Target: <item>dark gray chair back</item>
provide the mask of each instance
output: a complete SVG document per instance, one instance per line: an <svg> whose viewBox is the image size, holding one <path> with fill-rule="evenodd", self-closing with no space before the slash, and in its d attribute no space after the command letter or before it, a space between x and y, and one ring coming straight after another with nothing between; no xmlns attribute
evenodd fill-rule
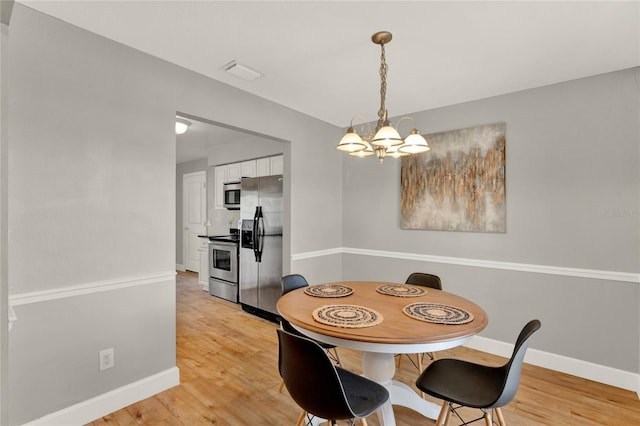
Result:
<svg viewBox="0 0 640 426"><path fill-rule="evenodd" d="M304 287L309 285L303 275L297 274L290 274L292 275L283 276L281 279L282 291L282 295L287 293L298 288Z"/></svg>
<svg viewBox="0 0 640 426"><path fill-rule="evenodd" d="M278 328L279 350L279 371L290 395L301 408L312 415L329 420L340 420L358 417L353 411L348 403L344 388L336 369L323 349L315 342L309 339L291 334Z"/></svg>
<svg viewBox="0 0 640 426"><path fill-rule="evenodd" d="M435 289L442 290L441 279L436 275L424 273L412 273L407 279L404 283L415 285L432 288Z"/></svg>

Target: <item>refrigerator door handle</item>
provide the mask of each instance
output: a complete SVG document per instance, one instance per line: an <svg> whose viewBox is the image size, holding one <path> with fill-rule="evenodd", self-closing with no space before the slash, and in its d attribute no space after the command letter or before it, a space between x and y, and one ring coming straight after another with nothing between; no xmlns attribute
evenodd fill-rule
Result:
<svg viewBox="0 0 640 426"><path fill-rule="evenodd" d="M262 255L263 251L265 235L264 218L261 211L258 220L258 262L261 262Z"/></svg>
<svg viewBox="0 0 640 426"><path fill-rule="evenodd" d="M252 238L253 250L256 262L260 263L261 261L262 252L260 244L261 244L260 231L260 221L262 217L262 210L261 206L257 206L254 214L253 227Z"/></svg>

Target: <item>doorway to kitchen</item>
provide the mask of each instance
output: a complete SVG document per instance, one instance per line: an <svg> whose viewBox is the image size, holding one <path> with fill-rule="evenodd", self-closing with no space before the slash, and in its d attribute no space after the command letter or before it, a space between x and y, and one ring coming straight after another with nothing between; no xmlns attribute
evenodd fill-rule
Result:
<svg viewBox="0 0 640 426"><path fill-rule="evenodd" d="M290 145L288 141L178 111L175 115L189 124L185 133L176 134L176 269L200 272L200 283L203 290L208 290L208 265L203 265L203 261L207 262L206 250L207 240L196 235L226 235L239 227L240 211L236 209L228 209L223 201L223 184L231 180L237 181L242 177L252 177L267 174L281 174L283 178L283 245L282 249L283 271L289 271L290 246L289 242L290 204ZM197 207L197 184L193 183L191 176L206 176L204 213ZM202 221L203 225L198 231L190 228L197 228Z"/></svg>

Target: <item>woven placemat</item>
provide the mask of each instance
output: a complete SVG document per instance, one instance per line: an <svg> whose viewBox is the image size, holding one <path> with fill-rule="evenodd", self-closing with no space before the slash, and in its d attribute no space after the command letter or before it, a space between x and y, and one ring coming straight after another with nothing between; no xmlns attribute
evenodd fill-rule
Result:
<svg viewBox="0 0 640 426"><path fill-rule="evenodd" d="M433 323L452 325L464 324L472 321L475 318L472 314L460 308L452 306L440 304L418 302L418 303L409 304L403 308L403 312L410 317L418 320Z"/></svg>
<svg viewBox="0 0 640 426"><path fill-rule="evenodd" d="M321 284L317 285L309 286L304 289L305 294L316 297L333 298L340 297L344 297L352 294L354 290L350 287L344 285L338 284Z"/></svg>
<svg viewBox="0 0 640 426"><path fill-rule="evenodd" d="M314 320L323 324L339 327L348 328L360 328L371 327L381 323L383 319L382 315L371 309L356 305L325 305L314 310L312 314Z"/></svg>
<svg viewBox="0 0 640 426"><path fill-rule="evenodd" d="M402 297L416 297L421 296L427 293L427 292L424 288L415 286L400 284L385 284L376 288L376 291L382 294L393 296Z"/></svg>

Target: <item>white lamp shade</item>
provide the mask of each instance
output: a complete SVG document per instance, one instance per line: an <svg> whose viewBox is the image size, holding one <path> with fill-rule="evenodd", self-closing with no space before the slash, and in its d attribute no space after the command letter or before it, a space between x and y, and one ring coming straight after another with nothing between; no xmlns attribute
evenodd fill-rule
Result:
<svg viewBox="0 0 640 426"><path fill-rule="evenodd" d="M175 129L176 134L184 134L190 126L191 124L192 123L187 120L179 118L176 118Z"/></svg>
<svg viewBox="0 0 640 426"><path fill-rule="evenodd" d="M358 134L354 130L351 126L343 137L336 148L338 150L345 151L350 153L360 151L366 149L366 145Z"/></svg>
<svg viewBox="0 0 640 426"><path fill-rule="evenodd" d="M402 144L403 141L396 129L389 125L387 125L379 129L372 140L372 144L376 146L381 146L388 147Z"/></svg>
<svg viewBox="0 0 640 426"><path fill-rule="evenodd" d="M363 140L364 145L365 144L366 148L358 151L352 152L348 154L354 156L361 158L363 158L374 154L373 148L372 147L367 141Z"/></svg>
<svg viewBox="0 0 640 426"><path fill-rule="evenodd" d="M395 146L392 146L386 149L386 156L389 156L393 158L397 158L410 155L408 154L410 153L403 152L399 149L405 145L399 145Z"/></svg>
<svg viewBox="0 0 640 426"><path fill-rule="evenodd" d="M417 129L413 129L410 134L407 138L405 138L404 144L399 147L399 151L405 153L410 154L414 154L429 151L430 149L426 140L423 136L421 136Z"/></svg>

